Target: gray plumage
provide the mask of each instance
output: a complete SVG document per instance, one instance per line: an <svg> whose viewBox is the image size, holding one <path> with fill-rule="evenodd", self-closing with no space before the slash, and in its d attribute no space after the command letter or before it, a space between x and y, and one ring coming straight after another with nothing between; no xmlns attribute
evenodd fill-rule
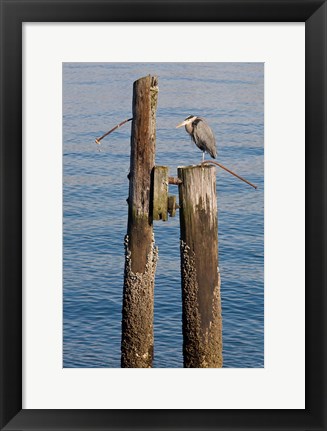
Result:
<svg viewBox="0 0 327 431"><path fill-rule="evenodd" d="M184 125L187 132L191 136L192 140L196 145L203 153L203 161L204 159L204 153L206 152L213 158L217 158L217 153L216 142L215 137L211 129L207 123L203 118L191 115L182 122L175 127L180 127Z"/></svg>

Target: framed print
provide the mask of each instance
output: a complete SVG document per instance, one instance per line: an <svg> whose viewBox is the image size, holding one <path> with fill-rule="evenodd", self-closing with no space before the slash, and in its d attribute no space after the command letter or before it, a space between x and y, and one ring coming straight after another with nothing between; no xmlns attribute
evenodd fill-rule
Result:
<svg viewBox="0 0 327 431"><path fill-rule="evenodd" d="M322 430L326 428L326 357L325 210L326 116L326 1L274 1L151 2L73 1L14 2L1 0L1 368L1 429L222 429L285 429ZM153 369L120 369L120 294L121 247L102 248L103 241L119 242L126 228L125 215L117 214L127 192L119 186L128 173L129 147L128 123L109 138L116 147L107 146L106 130L130 118L133 81L148 75L158 75L158 151L164 164L180 169L180 164L198 163L199 149L184 144L185 134L174 126L196 121L188 133L204 118L215 132L220 164L229 158L237 171L260 188L241 195L227 180L218 198L226 210L219 219L228 239L242 222L248 235L236 237L242 253L228 268L228 250L218 270L226 279L222 299L227 305L230 297L231 319L223 318L224 365L218 370L183 369L179 309L170 306L180 295L164 288L169 281L163 269L158 269L165 282L159 288L166 301L162 309L155 306L155 326L161 320L168 343L155 336ZM162 241L164 266L174 272L180 265L173 249L177 234L170 223L164 232L155 227L155 235ZM103 195L111 199L117 213L103 212ZM195 145L216 158L216 150L192 138ZM240 135L248 144L245 153L237 144ZM233 285L242 277L248 281L233 292ZM109 285L99 297L98 282ZM101 236L104 225L114 236ZM172 261L164 260L171 249ZM108 334L115 334L107 347Z"/></svg>

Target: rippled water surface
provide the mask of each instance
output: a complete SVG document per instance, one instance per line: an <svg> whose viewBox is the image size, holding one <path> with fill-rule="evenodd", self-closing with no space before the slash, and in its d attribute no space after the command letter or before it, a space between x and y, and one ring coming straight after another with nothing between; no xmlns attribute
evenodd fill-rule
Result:
<svg viewBox="0 0 327 431"><path fill-rule="evenodd" d="M178 166L198 163L202 156L183 129L175 129L176 124L191 114L205 117L216 135L219 161L258 186L255 190L218 168L217 178L219 241L219 264L222 282L223 344L224 367L264 367L264 97L264 69L262 63L64 63L63 68L63 88L64 256L64 367L120 367L121 316L124 261L124 237L127 225L127 204L131 122L127 123L102 141L102 151L98 152L93 140L131 115L133 81L148 74L159 75L159 94L157 116L157 141L156 164L169 166L171 175L176 175ZM155 293L155 367L182 367L181 288L180 284L179 221L178 215L165 223L155 223L155 239L159 249L159 259L156 276ZM177 194L177 187L171 186L170 192Z"/></svg>

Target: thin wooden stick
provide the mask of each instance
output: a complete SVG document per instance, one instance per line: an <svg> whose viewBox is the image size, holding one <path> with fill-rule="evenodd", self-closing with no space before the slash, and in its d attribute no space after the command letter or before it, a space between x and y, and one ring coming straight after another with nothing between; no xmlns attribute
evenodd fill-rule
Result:
<svg viewBox="0 0 327 431"><path fill-rule="evenodd" d="M95 143L99 145L100 145L100 141L105 137L127 122L132 120L134 118L130 118L123 121L110 130L100 137L95 139Z"/></svg>
<svg viewBox="0 0 327 431"><path fill-rule="evenodd" d="M209 160L206 161L200 163L203 164L211 164L209 163L216 165L225 170L239 179L243 181L251 186L256 189L258 187L251 183L247 180L235 173L229 169L227 168L223 165L217 162Z"/></svg>

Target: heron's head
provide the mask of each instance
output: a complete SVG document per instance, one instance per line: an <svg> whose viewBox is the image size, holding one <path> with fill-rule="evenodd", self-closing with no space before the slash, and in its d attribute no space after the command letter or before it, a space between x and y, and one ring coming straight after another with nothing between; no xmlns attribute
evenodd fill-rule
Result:
<svg viewBox="0 0 327 431"><path fill-rule="evenodd" d="M182 126L185 126L192 123L197 117L193 115L188 116L182 123L181 123L176 126L176 128L178 128Z"/></svg>

